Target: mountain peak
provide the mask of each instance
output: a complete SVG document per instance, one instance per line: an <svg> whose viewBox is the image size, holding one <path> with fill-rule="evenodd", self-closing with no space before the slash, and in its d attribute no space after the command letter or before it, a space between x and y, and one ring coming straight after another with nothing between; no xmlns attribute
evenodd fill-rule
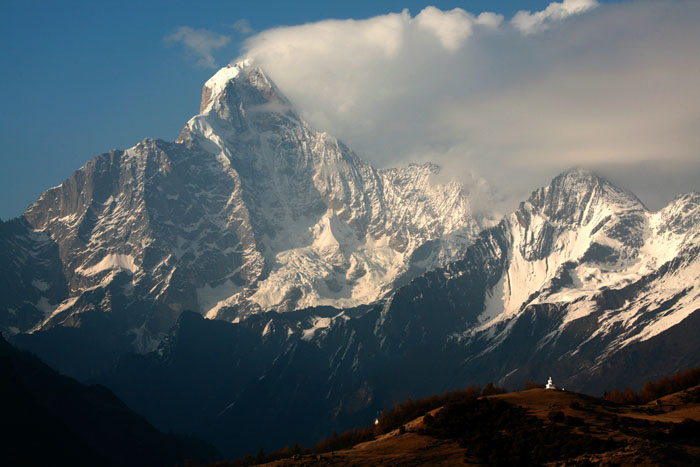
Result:
<svg viewBox="0 0 700 467"><path fill-rule="evenodd" d="M221 107L231 107L233 103L236 108L241 103L243 107L252 106L257 106L270 103L282 105L287 108L291 107L286 99L272 82L261 68L255 65L250 58L225 66L215 73L203 86L202 99L200 106L200 113L204 114Z"/></svg>
<svg viewBox="0 0 700 467"><path fill-rule="evenodd" d="M240 75L243 70L252 66L252 61L249 59L227 65L219 70L208 80L204 83L204 88L210 91L212 96L222 92L228 83ZM204 98L201 106L205 105Z"/></svg>
<svg viewBox="0 0 700 467"><path fill-rule="evenodd" d="M559 174L556 178L561 178L584 179L603 179L596 172L590 169L575 166L565 170Z"/></svg>
<svg viewBox="0 0 700 467"><path fill-rule="evenodd" d="M614 184L594 170L580 167L572 167L562 172L551 181L549 187L562 187L581 186L581 185L593 187L594 186L610 186L617 190L622 190L614 185Z"/></svg>
<svg viewBox="0 0 700 467"><path fill-rule="evenodd" d="M551 219L556 219L568 222L580 223L592 214L593 210L607 206L616 206L615 211L646 210L642 202L632 193L616 186L611 182L591 170L580 168L571 168L556 176L548 186L536 190L528 200L530 204L538 208Z"/></svg>

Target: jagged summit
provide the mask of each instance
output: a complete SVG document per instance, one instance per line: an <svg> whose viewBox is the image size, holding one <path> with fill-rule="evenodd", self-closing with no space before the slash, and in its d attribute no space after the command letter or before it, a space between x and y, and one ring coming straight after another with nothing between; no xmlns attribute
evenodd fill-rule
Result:
<svg viewBox="0 0 700 467"><path fill-rule="evenodd" d="M229 119L225 111L244 113L254 111L271 111L283 113L292 111L292 106L277 87L259 66L255 65L251 59L247 59L225 66L215 73L203 86L200 108L200 114L218 113L223 119ZM260 109L261 105L267 108Z"/></svg>
<svg viewBox="0 0 700 467"><path fill-rule="evenodd" d="M628 191L618 187L592 170L573 168L563 172L554 178L550 184L533 192L528 202L532 206L553 221L575 224L583 224L589 222L599 210L626 211L646 211L646 207L635 195Z"/></svg>
<svg viewBox="0 0 700 467"><path fill-rule="evenodd" d="M218 147L217 152L226 153L224 147L244 143L262 132L307 132L312 131L300 117L288 100L261 68L248 59L225 66L215 73L203 86L200 113L189 120L182 131L177 142L182 143L190 143L197 140L207 146L207 141ZM227 144L222 139L229 139Z"/></svg>
<svg viewBox="0 0 700 467"><path fill-rule="evenodd" d="M223 91L227 84L238 77L247 69L253 68L260 70L258 67L253 67L252 60L249 59L229 64L217 71L210 79L205 82L204 87L210 90L213 95Z"/></svg>

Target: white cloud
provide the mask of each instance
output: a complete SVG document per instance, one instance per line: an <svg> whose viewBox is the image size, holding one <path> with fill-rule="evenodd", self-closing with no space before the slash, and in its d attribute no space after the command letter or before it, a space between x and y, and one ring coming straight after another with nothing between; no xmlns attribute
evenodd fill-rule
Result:
<svg viewBox="0 0 700 467"><path fill-rule="evenodd" d="M481 12L476 19L477 23L494 29L501 25L504 19L503 15L490 12Z"/></svg>
<svg viewBox="0 0 700 467"><path fill-rule="evenodd" d="M570 16L581 14L598 6L597 0L564 0L561 2L553 2L544 10L533 13L526 11L520 11L512 18L511 22L516 29L525 34L532 34L543 30L549 27L553 22L562 20Z"/></svg>
<svg viewBox="0 0 700 467"><path fill-rule="evenodd" d="M165 41L170 44L181 43L187 53L193 57L198 65L208 68L214 68L217 66L213 54L214 50L218 49L225 46L231 41L231 37L213 32L205 29L196 29L186 26L182 26L175 29L173 33L165 37Z"/></svg>
<svg viewBox="0 0 700 467"><path fill-rule="evenodd" d="M492 13L482 13L479 17L475 17L460 8L456 8L450 11L442 11L434 7L430 6L420 12L413 20L419 28L426 30L436 37L447 51L453 51L459 48L472 34L472 29L474 24L484 25L493 28L498 27L504 17Z"/></svg>
<svg viewBox="0 0 700 467"><path fill-rule="evenodd" d="M431 160L446 166L450 175L464 174L465 180L473 180L472 173L512 192L502 194L509 199L522 199L535 187L547 183L552 176L571 165L583 165L628 175L619 178L654 206L681 191L698 190L700 180L686 175L700 173L700 56L697 51L700 40L700 1L638 2L602 4L560 27L540 28L537 34L526 34L501 16L487 13L476 16L462 10L443 11L430 7L412 17L407 11L361 20L334 20L268 30L247 39L245 54L261 65L313 126L343 139L364 158L380 166ZM562 8L574 15L585 4L563 1L545 9L540 26L565 17ZM676 183L653 187L648 181L660 165Z"/></svg>
<svg viewBox="0 0 700 467"><path fill-rule="evenodd" d="M250 23L248 19L243 18L236 21L232 26L234 30L244 35L248 35L255 32Z"/></svg>

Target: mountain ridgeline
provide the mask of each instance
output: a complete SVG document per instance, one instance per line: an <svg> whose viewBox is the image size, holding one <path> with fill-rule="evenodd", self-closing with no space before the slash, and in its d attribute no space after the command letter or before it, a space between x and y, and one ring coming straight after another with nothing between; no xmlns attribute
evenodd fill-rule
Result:
<svg viewBox="0 0 700 467"><path fill-rule="evenodd" d="M491 381L508 388L552 376L566 387L592 392L644 382L700 363L700 313L700 194L684 194L657 212L650 212L635 196L590 171L574 169L562 173L497 223L472 213L468 189L456 182L436 183L437 166L431 164L377 170L336 139L310 129L263 71L246 61L220 69L204 86L200 113L188 122L176 143L147 139L130 148L97 156L59 186L46 191L20 218L0 223L0 324L3 334L69 376L106 385L159 428L196 434L216 444L227 456L264 443L267 450L295 441L309 446L333 429L359 426L396 401Z"/></svg>
<svg viewBox="0 0 700 467"><path fill-rule="evenodd" d="M174 324L180 312L189 309L211 318L233 321L254 312L273 309L283 311L322 305L350 307L383 299L398 279L405 280L454 259L481 229L472 217L466 190L456 182L440 185L431 182L440 169L430 164L394 169L375 169L334 138L310 129L259 68L242 63L222 69L205 84L201 113L190 120L176 143L147 139L124 151L116 150L94 158L62 184L45 192L2 237L16 251L6 262L15 268L6 272L8 286L21 287L22 295L7 298L0 313L4 330L22 334L59 325L77 326L92 312L112 314L111 326L130 334L134 345L144 351L154 349L162 334ZM111 292L104 300L95 296Z"/></svg>

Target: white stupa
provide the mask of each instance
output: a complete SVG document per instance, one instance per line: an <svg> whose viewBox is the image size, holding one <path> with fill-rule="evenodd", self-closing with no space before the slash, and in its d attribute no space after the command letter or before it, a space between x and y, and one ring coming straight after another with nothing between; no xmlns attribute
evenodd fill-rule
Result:
<svg viewBox="0 0 700 467"><path fill-rule="evenodd" d="M556 388L553 384L551 376L550 376L547 383L545 387L547 389L556 389Z"/></svg>

